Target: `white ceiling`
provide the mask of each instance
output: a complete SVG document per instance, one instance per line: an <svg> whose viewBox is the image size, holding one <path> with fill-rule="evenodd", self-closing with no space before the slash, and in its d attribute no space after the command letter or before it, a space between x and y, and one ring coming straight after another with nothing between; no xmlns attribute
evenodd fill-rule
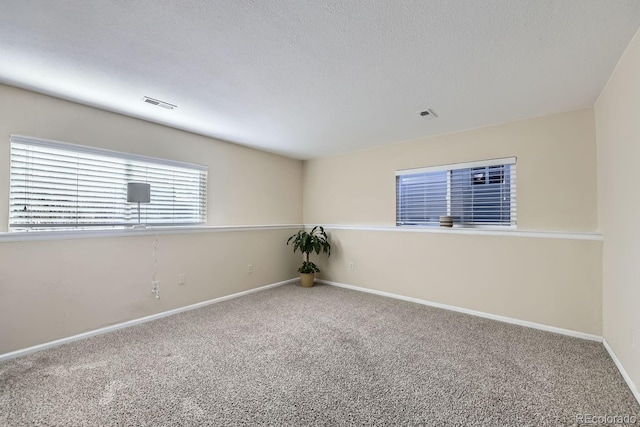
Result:
<svg viewBox="0 0 640 427"><path fill-rule="evenodd" d="M640 24L640 1L636 0L268 0L65 0L0 0L0 81L158 123L301 159L335 154L422 137L592 106ZM176 110L165 110L139 101L145 95L178 105ZM440 117L427 121L418 114L429 107Z"/></svg>

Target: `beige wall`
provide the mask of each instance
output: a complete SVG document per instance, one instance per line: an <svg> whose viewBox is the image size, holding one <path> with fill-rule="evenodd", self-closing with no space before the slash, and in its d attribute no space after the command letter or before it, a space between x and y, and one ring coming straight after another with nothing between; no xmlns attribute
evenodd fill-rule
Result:
<svg viewBox="0 0 640 427"><path fill-rule="evenodd" d="M359 230L330 230L336 249L324 270L325 278L330 280L596 335L601 335L601 242L566 238L543 239L538 237L522 237ZM597 229L595 120L592 108L575 111L409 142L337 156L306 161L304 171L304 223L309 224L339 224L381 226L395 226L395 170L511 156L517 156L518 229L537 231L593 232ZM349 262L355 262L354 272L347 269Z"/></svg>
<svg viewBox="0 0 640 427"><path fill-rule="evenodd" d="M160 281L161 299L157 300L150 295L153 272L153 235L63 240L3 242L0 246L0 354L90 330L295 277L298 259L284 243L294 229L254 229L245 231L208 232L158 236L158 277ZM9 178L10 134L18 134L207 165L209 169L208 188L208 225L227 225L300 224L302 219L302 162L208 138L0 84L0 232L7 231ZM187 285L178 286L178 274L187 274ZM247 264L253 264L253 274L247 274Z"/></svg>
<svg viewBox="0 0 640 427"><path fill-rule="evenodd" d="M160 281L160 300L151 295L151 282L154 276L154 235L142 236L0 243L0 354L172 309L289 279L295 277L299 259L293 256L285 244L287 237L295 231L290 229L206 232L190 234L168 234L158 235L156 255L158 266L155 278ZM178 285L179 274L186 274L186 285ZM253 264L253 274L248 274L247 264Z"/></svg>
<svg viewBox="0 0 640 427"><path fill-rule="evenodd" d="M224 142L117 114L0 84L0 166L0 231L7 231L8 213L10 134L17 134L187 162L208 166L208 225L295 224L301 221L302 162L292 159Z"/></svg>
<svg viewBox="0 0 640 427"><path fill-rule="evenodd" d="M558 239L406 232L346 230L329 230L333 248L331 257L320 261L324 279L508 317L595 335L601 335L601 242ZM347 268L352 261L354 270Z"/></svg>
<svg viewBox="0 0 640 427"><path fill-rule="evenodd" d="M638 190L638 163L640 159L640 33L636 35L595 105L597 139L599 212L605 241L603 255L603 306L604 336L637 387L640 386L640 196ZM635 331L637 345L632 346L632 335Z"/></svg>
<svg viewBox="0 0 640 427"><path fill-rule="evenodd" d="M517 184L518 228L522 230L593 231L597 225L595 134L592 108L575 111L398 144L305 162L304 205L304 223L395 225L395 170L513 156L517 156Z"/></svg>

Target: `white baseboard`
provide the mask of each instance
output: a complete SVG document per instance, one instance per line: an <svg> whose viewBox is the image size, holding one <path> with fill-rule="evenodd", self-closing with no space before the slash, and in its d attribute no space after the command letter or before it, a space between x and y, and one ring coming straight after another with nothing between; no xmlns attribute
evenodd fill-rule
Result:
<svg viewBox="0 0 640 427"><path fill-rule="evenodd" d="M402 300L439 308L458 312L508 323L560 334L589 340L598 342L602 342L602 337L595 335L580 332L537 323L498 315L478 311L439 303L401 295L340 283L324 280L316 279L317 282L333 286L345 288L378 295Z"/></svg>
<svg viewBox="0 0 640 427"><path fill-rule="evenodd" d="M411 297L325 280L317 279L317 282L329 285L378 295L463 313L508 323L585 339L602 343L617 367L639 404L640 404L640 393L607 341L599 336L579 332L512 318L492 314L434 302ZM192 310L216 303L269 289L298 281L298 277L252 289L155 314L105 327L79 334L0 355L0 362L12 359L46 349L94 336L148 322L182 312Z"/></svg>
<svg viewBox="0 0 640 427"><path fill-rule="evenodd" d="M555 333L594 341L601 342L612 359L638 403L640 404L640 392L607 342L603 337L570 330L507 317L463 308L405 296L341 283L318 279L317 282L329 285L383 296L402 300L458 312L508 323Z"/></svg>
<svg viewBox="0 0 640 427"><path fill-rule="evenodd" d="M178 308L109 326L41 344L7 353L0 355L0 362L12 359L46 349L58 346L75 341L133 326L176 314L182 312L192 310L216 303L269 289L298 281L300 278L296 278L267 285L221 297Z"/></svg>
<svg viewBox="0 0 640 427"><path fill-rule="evenodd" d="M614 362L634 396L640 405L640 392L630 377L617 357L613 350L605 339L603 337L603 344L605 348Z"/></svg>

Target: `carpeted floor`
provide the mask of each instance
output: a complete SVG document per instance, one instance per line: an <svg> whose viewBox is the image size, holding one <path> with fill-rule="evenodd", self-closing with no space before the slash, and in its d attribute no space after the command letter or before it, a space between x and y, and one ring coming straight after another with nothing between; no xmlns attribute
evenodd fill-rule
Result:
<svg viewBox="0 0 640 427"><path fill-rule="evenodd" d="M601 344L354 291L321 285L310 289L287 285L41 352L0 364L0 426L94 426L303 425L542 426L575 425L578 414L635 416L640 424L640 408Z"/></svg>

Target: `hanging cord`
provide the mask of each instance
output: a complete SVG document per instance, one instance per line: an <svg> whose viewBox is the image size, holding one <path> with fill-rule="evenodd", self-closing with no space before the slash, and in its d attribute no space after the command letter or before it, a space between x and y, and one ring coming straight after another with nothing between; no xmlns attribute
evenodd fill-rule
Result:
<svg viewBox="0 0 640 427"><path fill-rule="evenodd" d="M158 300L160 297L159 286L159 282L157 279L158 263L157 256L157 252L158 236L159 235L155 234L153 245L153 252L152 252L154 267L152 279L152 293Z"/></svg>

